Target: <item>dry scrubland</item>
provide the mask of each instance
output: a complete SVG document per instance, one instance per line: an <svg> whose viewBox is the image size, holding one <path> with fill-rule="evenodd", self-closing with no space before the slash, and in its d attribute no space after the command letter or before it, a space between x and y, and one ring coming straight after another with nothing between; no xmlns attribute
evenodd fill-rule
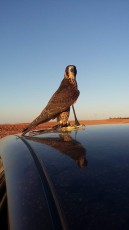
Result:
<svg viewBox="0 0 129 230"><path fill-rule="evenodd" d="M16 124L0 124L0 138L4 137L8 135L16 134L21 133L24 128L29 124L27 123L20 123ZM94 125L109 124L120 124L129 123L129 117L128 119L117 118L115 119L96 120L83 120L79 121L81 125L82 124L85 124L86 126L90 125ZM50 122L43 124L36 127L36 129L42 129L46 128L51 127L56 124L58 123L55 122ZM69 123L73 124L74 122L72 121Z"/></svg>

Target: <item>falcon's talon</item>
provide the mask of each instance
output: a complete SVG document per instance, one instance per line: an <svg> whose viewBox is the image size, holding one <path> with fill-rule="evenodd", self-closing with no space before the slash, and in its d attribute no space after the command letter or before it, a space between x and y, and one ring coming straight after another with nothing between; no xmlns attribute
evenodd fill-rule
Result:
<svg viewBox="0 0 129 230"><path fill-rule="evenodd" d="M58 124L52 127L54 129L59 129L64 127L68 127L69 125L67 123L65 124L60 123L62 124Z"/></svg>

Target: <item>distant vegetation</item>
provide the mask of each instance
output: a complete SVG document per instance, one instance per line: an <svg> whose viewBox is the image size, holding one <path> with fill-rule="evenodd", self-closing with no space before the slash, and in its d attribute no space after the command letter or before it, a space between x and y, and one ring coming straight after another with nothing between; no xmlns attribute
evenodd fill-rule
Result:
<svg viewBox="0 0 129 230"><path fill-rule="evenodd" d="M114 118L110 117L109 119L129 119L129 117L112 117Z"/></svg>

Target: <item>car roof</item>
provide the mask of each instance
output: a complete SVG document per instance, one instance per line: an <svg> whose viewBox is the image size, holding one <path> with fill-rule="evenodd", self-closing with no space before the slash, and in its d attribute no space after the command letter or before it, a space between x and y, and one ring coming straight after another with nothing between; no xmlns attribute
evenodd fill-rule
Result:
<svg viewBox="0 0 129 230"><path fill-rule="evenodd" d="M50 192L55 203L56 208L60 218L63 219L61 223L70 229L117 229L123 226L125 230L129 224L128 217L129 201L129 185L128 181L129 169L129 140L128 142L129 125L126 124L122 125L99 125L82 127L81 129L65 132L51 132L47 133L39 132L23 137L20 135L12 136L14 146L18 142L23 143L24 147L23 148L29 151L35 163L41 178L42 177L42 183L46 183L50 190L48 193ZM49 199L52 201L49 193ZM56 214L53 218L57 218Z"/></svg>

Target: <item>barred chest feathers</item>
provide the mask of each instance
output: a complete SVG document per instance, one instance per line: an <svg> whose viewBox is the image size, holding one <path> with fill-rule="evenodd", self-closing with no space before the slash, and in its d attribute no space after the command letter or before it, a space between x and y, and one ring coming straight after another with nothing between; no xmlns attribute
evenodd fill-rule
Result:
<svg viewBox="0 0 129 230"><path fill-rule="evenodd" d="M75 79L69 78L70 85L71 83L73 87L74 88L78 88L77 83Z"/></svg>

